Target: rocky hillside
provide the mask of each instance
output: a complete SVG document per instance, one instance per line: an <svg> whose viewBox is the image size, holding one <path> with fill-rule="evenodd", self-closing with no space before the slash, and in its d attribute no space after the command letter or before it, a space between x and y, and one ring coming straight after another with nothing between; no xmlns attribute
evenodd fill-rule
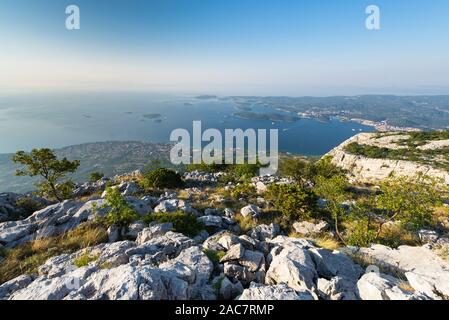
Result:
<svg viewBox="0 0 449 320"><path fill-rule="evenodd" d="M18 300L29 299L79 300L94 299L158 300L163 299L320 300L371 299L382 300L449 299L449 263L438 256L432 248L436 242L448 240L431 232L423 240L424 246L404 246L394 249L381 245L364 248L353 247L327 248L312 235L320 235L324 240L334 236L327 221L298 221L292 225L296 232L288 234L277 222L264 222L268 213L263 209L268 205L265 197L268 186L292 183L287 179L268 177L254 177L250 185L258 192L257 201L252 203L243 197L228 208L225 190L236 190L237 185L230 183L219 192L217 182L224 173L210 173L194 172L184 175L190 186L172 192L147 193L136 183L139 173L79 185L74 199L44 207L24 219L0 223L0 274L0 299ZM129 223L111 226L106 230L98 224L99 219L106 216L110 203L107 199L106 184L113 185L140 217ZM148 220L181 213L190 213L196 219L183 226L176 219L171 222ZM0 211L15 212L14 194L0 196ZM203 229L192 234L190 227L198 223ZM204 187L205 182L213 187Z"/></svg>
<svg viewBox="0 0 449 320"><path fill-rule="evenodd" d="M348 171L353 180L359 182L379 182L393 175L398 176L414 176L419 172L442 180L449 185L449 137L446 130L440 134L436 133L413 133L409 134L401 132L385 133L361 133L349 139L328 153L332 158L332 162L336 165Z"/></svg>

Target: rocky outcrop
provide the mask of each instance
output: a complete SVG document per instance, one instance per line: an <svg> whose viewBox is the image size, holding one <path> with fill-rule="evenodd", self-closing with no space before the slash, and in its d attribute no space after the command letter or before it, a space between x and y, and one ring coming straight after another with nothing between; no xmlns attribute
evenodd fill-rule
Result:
<svg viewBox="0 0 449 320"><path fill-rule="evenodd" d="M0 286L0 299L21 300L55 300L68 299L72 300L101 299L151 300L156 299L210 299L215 298L213 290L208 283L213 269L213 264L198 246L193 246L193 241L184 236L168 232L164 234L160 233L143 244L127 241L105 244L83 250L70 255L63 255L52 258L39 268L39 276L22 276L12 280ZM87 253L91 258L87 266L77 267L75 262L77 258ZM162 252L166 253L165 260L157 262L153 259L147 259L148 254Z"/></svg>
<svg viewBox="0 0 449 320"><path fill-rule="evenodd" d="M296 291L284 284L275 285L267 286L252 283L250 287L244 290L242 294L239 298L239 300L314 300L313 296L307 291Z"/></svg>
<svg viewBox="0 0 449 320"><path fill-rule="evenodd" d="M428 246L418 247L402 246L397 249L392 249L388 247L380 245L373 245L372 247L359 249L356 253L369 261L374 265L382 266L382 270L386 270L392 273L399 273L403 274L413 289L417 292L432 299L449 299L449 263L438 257Z"/></svg>
<svg viewBox="0 0 449 320"><path fill-rule="evenodd" d="M350 177L354 180L360 182L370 182L375 183L387 179L392 175L401 176L408 176L413 177L419 172L436 178L440 178L447 184L449 184L449 173L445 170L436 168L416 162L400 160L367 158L363 156L351 154L345 151L345 147L350 144L355 142L361 144L378 145L385 146L377 141L375 133L362 133L352 137L338 146L328 153L332 158L332 163L350 172ZM391 148L391 143L387 145Z"/></svg>

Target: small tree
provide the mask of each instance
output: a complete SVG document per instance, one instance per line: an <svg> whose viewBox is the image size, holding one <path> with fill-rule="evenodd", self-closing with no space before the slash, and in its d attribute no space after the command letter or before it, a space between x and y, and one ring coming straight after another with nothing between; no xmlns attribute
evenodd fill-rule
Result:
<svg viewBox="0 0 449 320"><path fill-rule="evenodd" d="M38 190L41 195L53 198L60 202L69 197L74 186L73 182L69 180L65 181L61 181L68 173L72 173L76 171L80 164L79 160L70 161L65 158L59 160L51 149L33 149L30 154L23 151L19 151L12 157L12 161L26 167L23 169L19 169L15 172L17 176L30 176L32 177L39 176L45 179L37 184Z"/></svg>
<svg viewBox="0 0 449 320"><path fill-rule="evenodd" d="M344 240L339 231L339 225L342 218L346 213L346 211L342 204L343 202L347 200L349 195L347 191L349 185L347 180L344 176L336 175L334 177L328 178L322 176L318 176L316 180L315 192L326 200L326 206L328 210L331 214L334 221L335 229L337 235L344 244Z"/></svg>
<svg viewBox="0 0 449 320"><path fill-rule="evenodd" d="M316 204L317 200L315 195L311 192L306 190L298 184L289 185L283 184L281 185L273 184L269 187L266 198L272 202L275 209L281 212L283 216L290 220L299 218L306 219L311 218L316 211Z"/></svg>
<svg viewBox="0 0 449 320"><path fill-rule="evenodd" d="M312 180L315 174L314 165L310 162L302 159L294 158L288 158L281 162L280 169L281 174L285 176L289 177L293 179L297 182L301 184L301 186L305 186L308 181Z"/></svg>
<svg viewBox="0 0 449 320"><path fill-rule="evenodd" d="M93 183L97 182L98 181L104 177L104 174L101 172L92 172L89 177L89 181Z"/></svg>
<svg viewBox="0 0 449 320"><path fill-rule="evenodd" d="M443 193L438 183L438 181L427 176L419 175L413 178L405 177L392 178L382 184L381 189L382 193L377 198L377 202L378 208L384 211L385 217L384 221L380 224L377 233L377 238L381 234L382 228L387 222L394 221L411 224L415 228L419 228L426 224L430 223L432 218L433 208L441 202Z"/></svg>
<svg viewBox="0 0 449 320"><path fill-rule="evenodd" d="M102 209L107 209L108 213L103 217L98 220L108 226L114 225L119 227L123 227L128 225L138 219L139 217L138 213L137 213L120 193L118 188L106 188L106 194L105 199L106 203Z"/></svg>

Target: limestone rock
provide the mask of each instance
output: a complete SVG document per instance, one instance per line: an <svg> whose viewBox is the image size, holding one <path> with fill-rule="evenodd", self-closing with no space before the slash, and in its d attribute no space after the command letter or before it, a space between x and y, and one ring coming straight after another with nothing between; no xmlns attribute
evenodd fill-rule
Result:
<svg viewBox="0 0 449 320"><path fill-rule="evenodd" d="M260 208L254 205L250 205L243 207L240 211L241 215L244 217L248 217L257 218L260 214Z"/></svg>
<svg viewBox="0 0 449 320"><path fill-rule="evenodd" d="M400 272L404 274L410 284L417 292L425 295L433 299L449 298L449 263L443 260L439 257L431 250L425 246L421 247L400 246L399 248L395 249L380 245L374 245L369 248L360 248L357 253L372 261L373 264L379 265L392 272Z"/></svg>
<svg viewBox="0 0 449 320"><path fill-rule="evenodd" d="M138 233L136 241L136 243L140 245L154 238L165 234L173 229L173 224L171 223L165 223L161 224L157 224L144 229Z"/></svg>
<svg viewBox="0 0 449 320"><path fill-rule="evenodd" d="M279 225L275 223L271 223L269 226L264 224L259 225L252 229L249 233L250 237L259 241L265 241L268 239L272 239L279 235L280 231L280 227Z"/></svg>
<svg viewBox="0 0 449 320"><path fill-rule="evenodd" d="M297 292L291 288L284 284L274 285L269 285L269 286L252 283L250 287L244 290L242 294L239 298L239 300L314 300L313 295L309 292L305 290L301 290Z"/></svg>
<svg viewBox="0 0 449 320"><path fill-rule="evenodd" d="M225 262L229 261L238 260L242 259L245 253L245 250L241 244L237 244L232 246L231 246L229 250L227 252L220 260L220 262Z"/></svg>
<svg viewBox="0 0 449 320"><path fill-rule="evenodd" d="M198 221L204 224L204 226L209 227L213 227L218 228L222 226L222 217L218 216L211 215L207 215L205 216L204 216L197 218Z"/></svg>

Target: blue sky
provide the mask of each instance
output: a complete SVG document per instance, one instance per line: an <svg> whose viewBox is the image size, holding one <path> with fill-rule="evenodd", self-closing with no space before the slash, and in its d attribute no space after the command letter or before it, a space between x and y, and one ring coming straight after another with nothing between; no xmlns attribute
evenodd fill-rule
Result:
<svg viewBox="0 0 449 320"><path fill-rule="evenodd" d="M449 93L449 0L388 0L376 1L348 0L342 1L282 0L8 0L0 0L0 90L23 91L46 90L114 90L165 91L192 93L279 95L322 95L371 93L428 94ZM65 7L70 4L79 5L81 12L81 30L69 31L65 29ZM379 5L381 12L381 31L368 31L365 27L365 8L371 4Z"/></svg>

